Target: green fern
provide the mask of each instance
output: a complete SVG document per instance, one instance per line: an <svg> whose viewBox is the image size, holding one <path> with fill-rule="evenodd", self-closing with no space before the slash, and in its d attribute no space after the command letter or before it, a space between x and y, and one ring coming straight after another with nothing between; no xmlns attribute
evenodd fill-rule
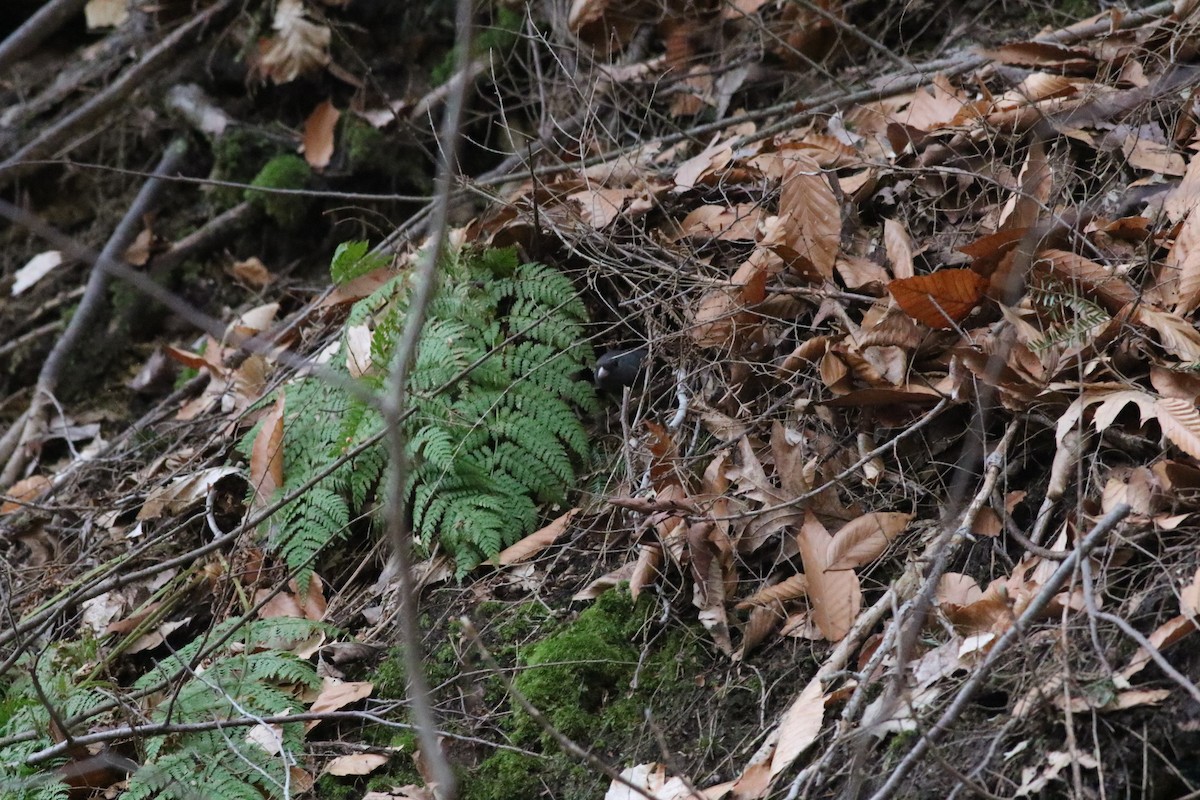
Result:
<svg viewBox="0 0 1200 800"><path fill-rule="evenodd" d="M538 503L561 502L590 449L579 417L596 403L592 386L579 377L593 356L585 341L586 310L571 282L558 271L540 264L520 263L512 249L462 252L444 264L442 286L433 300L409 381L411 413L404 426L412 468L405 491L415 534L425 547L439 546L456 560L459 577L533 529L538 522ZM379 413L334 385L306 378L285 388L284 493L303 485L351 449L377 435L384 427ZM378 444L355 456L277 515L270 525L270 545L306 580L315 554L346 531L349 520L367 506L387 467L386 449ZM391 363L407 310L409 282L398 277L353 307L346 326L372 324L371 355L377 371ZM382 388L382 374L362 378L370 388ZM252 435L241 446L247 454Z"/></svg>
<svg viewBox="0 0 1200 800"><path fill-rule="evenodd" d="M241 622L232 619L168 657L135 683L135 689L147 688L183 675L183 680L154 707L149 715L153 722L184 723L297 713L304 708L296 693L304 689L317 689L321 682L312 664L273 646L305 639L321 626L302 619L278 618L253 622L238 630L237 648L225 647L199 665L192 664L206 643L218 640ZM290 796L284 791L290 779L288 763L295 763L302 751L303 726L283 725L279 752L273 754L247 738L247 726L184 733L150 739L144 746L145 764L130 777L124 800L213 798L258 799Z"/></svg>

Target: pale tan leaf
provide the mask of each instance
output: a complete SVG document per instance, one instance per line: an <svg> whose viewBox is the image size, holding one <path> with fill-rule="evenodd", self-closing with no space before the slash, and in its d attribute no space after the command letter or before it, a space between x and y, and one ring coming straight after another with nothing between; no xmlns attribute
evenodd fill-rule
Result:
<svg viewBox="0 0 1200 800"><path fill-rule="evenodd" d="M1200 362L1200 333L1188 322L1175 314L1151 309L1141 305L1137 310L1137 319L1154 330L1158 335L1164 349L1186 363Z"/></svg>
<svg viewBox="0 0 1200 800"><path fill-rule="evenodd" d="M895 114L892 118L897 122L927 132L948 124L958 116L963 109L965 98L960 91L953 86L945 76L939 73L935 75L929 86L919 88L913 92L911 102L906 110Z"/></svg>
<svg viewBox="0 0 1200 800"><path fill-rule="evenodd" d="M844 638L858 614L861 604L861 592L857 575L852 570L828 571L827 555L832 538L811 511L806 511L805 520L796 538L809 586L809 596L813 609L814 621L829 641L836 642Z"/></svg>
<svg viewBox="0 0 1200 800"><path fill-rule="evenodd" d="M35 474L16 482L3 493L4 501L0 508L0 515L8 514L23 509L29 504L34 502L53 486L52 481L46 476L39 474Z"/></svg>
<svg viewBox="0 0 1200 800"><path fill-rule="evenodd" d="M261 44L261 52L257 66L260 73L277 84L289 83L301 75L322 68L330 62L329 47L331 40L331 29L308 20L303 0L279 0L272 23L278 34Z"/></svg>
<svg viewBox="0 0 1200 800"><path fill-rule="evenodd" d="M118 27L124 23L128 16L130 0L89 0L84 7L86 26L88 30L95 30L101 28Z"/></svg>
<svg viewBox="0 0 1200 800"><path fill-rule="evenodd" d="M269 412L262 418L262 425L252 444L249 466L249 478L254 494L254 505L259 509L269 504L277 489L283 485L283 425L285 402L285 393L280 389L275 403Z"/></svg>
<svg viewBox="0 0 1200 800"><path fill-rule="evenodd" d="M1198 569L1189 583L1180 590L1180 610L1183 615L1194 619L1200 615L1200 569Z"/></svg>
<svg viewBox="0 0 1200 800"><path fill-rule="evenodd" d="M1135 132L1129 132L1121 143L1121 148L1130 166L1136 169L1172 176L1183 176L1187 170L1182 155L1176 152L1170 143L1154 141L1139 135Z"/></svg>
<svg viewBox="0 0 1200 800"><path fill-rule="evenodd" d="M776 584L763 588L736 604L735 609L742 610L757 606L771 605L793 599L806 596L808 592L808 580L804 574L798 574L790 577Z"/></svg>
<svg viewBox="0 0 1200 800"><path fill-rule="evenodd" d="M854 569L870 562L882 555L888 546L907 526L913 514L900 512L871 512L847 523L833 537L826 557L829 571Z"/></svg>
<svg viewBox="0 0 1200 800"><path fill-rule="evenodd" d="M1200 458L1200 412L1197 411L1194 403L1177 398L1159 398L1156 403L1158 421L1164 433L1169 440L1183 451L1195 458Z"/></svg>
<svg viewBox="0 0 1200 800"><path fill-rule="evenodd" d="M602 230L618 218L628 202L638 193L633 190L619 187L615 188L591 188L569 194L567 198L576 205L581 220L596 230Z"/></svg>
<svg viewBox="0 0 1200 800"><path fill-rule="evenodd" d="M503 566L526 560L552 544L565 532L574 518L579 512L580 508L574 508L561 515L539 530L532 533L500 552L496 558L496 563Z"/></svg>
<svg viewBox="0 0 1200 800"><path fill-rule="evenodd" d="M714 139L713 143L703 151L680 165L675 174L676 191L682 191L695 188L700 181L715 172L723 169L729 164L733 157L733 149L728 143L720 142Z"/></svg>
<svg viewBox="0 0 1200 800"><path fill-rule="evenodd" d="M978 600L983 596L983 592L973 577L961 573L947 572L939 580L935 596L939 605L961 607L966 606Z"/></svg>
<svg viewBox="0 0 1200 800"><path fill-rule="evenodd" d="M164 515L176 514L205 498L219 480L227 476L240 474L236 467L212 467L189 475L185 475L175 479L165 486L154 489L150 492L137 516L138 520L156 519Z"/></svg>
<svg viewBox="0 0 1200 800"><path fill-rule="evenodd" d="M357 776L369 774L390 761L389 756L375 753L355 753L353 754L336 757L326 765L324 773L336 776Z"/></svg>
<svg viewBox="0 0 1200 800"><path fill-rule="evenodd" d="M316 714L335 711L371 696L374 686L369 682L349 682L325 675L322 680L322 685L318 695L309 708L309 712ZM312 720L313 726L320 723L316 720Z"/></svg>
<svg viewBox="0 0 1200 800"><path fill-rule="evenodd" d="M1099 400L1099 404L1093 414L1093 424L1096 430L1102 432L1112 425L1118 415L1130 402L1138 406L1142 424L1156 415L1156 399L1148 393L1140 390L1119 390L1114 392L1091 396L1085 395L1085 405Z"/></svg>
<svg viewBox="0 0 1200 800"><path fill-rule="evenodd" d="M779 216L789 218L784 243L811 264L822 277L831 278L840 246L842 222L840 205L825 174L815 160L807 156L798 155L786 162L779 203Z"/></svg>
<svg viewBox="0 0 1200 800"><path fill-rule="evenodd" d="M1154 630L1147 638L1150 644L1159 651L1165 649L1196 630L1196 623L1186 615L1179 615L1167 621ZM1142 670L1151 662L1151 655L1143 648L1139 648L1128 664L1120 673L1123 678L1128 679Z"/></svg>
<svg viewBox="0 0 1200 800"><path fill-rule="evenodd" d="M911 240L907 232L899 222L893 219L884 220L883 239L885 248L891 267L892 278L910 278L914 276L913 261L913 249Z"/></svg>
<svg viewBox="0 0 1200 800"><path fill-rule="evenodd" d="M1165 268L1177 272L1179 284L1179 297L1173 312L1185 316L1200 306L1200 213L1193 211L1185 219L1165 260Z"/></svg>
<svg viewBox="0 0 1200 800"><path fill-rule="evenodd" d="M629 583L631 597L636 601L642 590L650 586L659 575L659 568L663 559L663 550L661 546L656 544L644 544L639 546L638 558Z"/></svg>
<svg viewBox="0 0 1200 800"><path fill-rule="evenodd" d="M778 742L771 761L770 774L774 776L789 768L796 758L814 742L820 733L823 723L826 698L822 687L821 676L817 675L810 680L785 713L778 726Z"/></svg>
<svg viewBox="0 0 1200 800"><path fill-rule="evenodd" d="M608 590L615 587L623 581L627 581L632 577L637 565L635 561L629 562L614 570L596 579L572 596L574 601L595 599Z"/></svg>
<svg viewBox="0 0 1200 800"><path fill-rule="evenodd" d="M1200 206L1200 157L1194 154L1188 164L1183 178L1180 182L1169 194L1163 204L1163 208L1172 223L1178 222L1193 209Z"/></svg>
<svg viewBox="0 0 1200 800"><path fill-rule="evenodd" d="M688 237L705 241L713 239L732 241L754 241L758 239L758 227L765 213L760 204L739 204L733 206L701 205L690 212L679 224L680 234L677 238Z"/></svg>

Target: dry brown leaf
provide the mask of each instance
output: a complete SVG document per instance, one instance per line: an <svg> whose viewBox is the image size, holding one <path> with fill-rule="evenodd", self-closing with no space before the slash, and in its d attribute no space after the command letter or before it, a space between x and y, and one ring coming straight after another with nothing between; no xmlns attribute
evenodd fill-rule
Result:
<svg viewBox="0 0 1200 800"><path fill-rule="evenodd" d="M785 618L782 610L777 607L765 606L760 605L753 608L746 623L743 627L741 644L735 656L735 660L742 660L750 653L760 645L774 632L780 627Z"/></svg>
<svg viewBox="0 0 1200 800"><path fill-rule="evenodd" d="M663 550L661 546L656 544L641 544L639 548L637 561L629 582L630 593L632 598L636 601L642 591L650 586L659 575L659 568L663 559Z"/></svg>
<svg viewBox="0 0 1200 800"><path fill-rule="evenodd" d="M761 206L757 204L741 204L733 206L702 205L692 210L679 224L680 232L676 239L687 237L705 241L715 239L729 241L755 241L758 237L758 227L764 214Z"/></svg>
<svg viewBox="0 0 1200 800"><path fill-rule="evenodd" d="M1044 42L1032 42L1028 41L1004 44L999 47L983 52L985 57L1002 63L1019 66L1042 66L1075 69L1094 67L1095 61L1091 54L1085 49Z"/></svg>
<svg viewBox="0 0 1200 800"><path fill-rule="evenodd" d="M1046 157L1045 148L1040 137L1032 143L1018 178L1019 188L1009 199L1000 214L998 229L1018 230L1025 229L1036 224L1050 196L1053 186L1053 173Z"/></svg>
<svg viewBox="0 0 1200 800"><path fill-rule="evenodd" d="M507 565L526 560L552 544L565 532L574 518L579 512L580 508L574 508L561 515L539 530L532 533L500 552L496 557L496 564L501 565Z"/></svg>
<svg viewBox="0 0 1200 800"><path fill-rule="evenodd" d="M1151 328L1158 334L1162 347L1168 352L1188 364L1200 362L1200 333L1187 321L1175 314L1154 310L1143 305L1136 309L1136 319Z"/></svg>
<svg viewBox="0 0 1200 800"><path fill-rule="evenodd" d="M1174 313L1185 316L1200 306L1200 213L1194 211L1185 218L1175 238L1174 243L1165 260L1165 268L1176 272L1178 281L1178 300L1173 308Z"/></svg>
<svg viewBox="0 0 1200 800"><path fill-rule="evenodd" d="M1200 615L1200 569L1198 569L1189 583L1180 590L1180 610L1183 615L1194 619Z"/></svg>
<svg viewBox="0 0 1200 800"><path fill-rule="evenodd" d="M283 485L284 475L284 460L282 443L284 430L285 391L280 389L276 400L271 409L262 419L262 425L252 444L249 466L249 478L254 495L254 506L261 509L270 503L276 491Z"/></svg>
<svg viewBox="0 0 1200 800"><path fill-rule="evenodd" d="M895 113L892 118L895 122L922 132L928 132L944 126L955 120L962 113L966 97L959 90L952 86L946 76L940 73L935 75L929 86L919 88L913 92L911 101L905 111Z"/></svg>
<svg viewBox="0 0 1200 800"><path fill-rule="evenodd" d="M779 204L780 217L787 219L782 243L808 262L824 278L831 278L841 242L841 208L825 174L815 160L807 156L798 155L785 165Z"/></svg>
<svg viewBox="0 0 1200 800"><path fill-rule="evenodd" d="M370 697L374 687L372 683L363 681L357 682L351 682L343 681L337 678L327 676L322 678L322 685L317 697L313 701L309 709L309 713L319 714L338 710L365 698ZM319 720L312 720L310 724L314 726L319 724Z"/></svg>
<svg viewBox="0 0 1200 800"><path fill-rule="evenodd" d="M964 319L982 299L988 281L970 269L945 269L926 275L921 275L910 278L893 280L888 285L889 291L903 310L916 321L935 329L947 329Z"/></svg>
<svg viewBox="0 0 1200 800"><path fill-rule="evenodd" d="M261 289L266 287L274 280L274 276L259 258L253 256L243 260L236 261L229 267L228 272L234 279L246 286L256 289Z"/></svg>
<svg viewBox="0 0 1200 800"><path fill-rule="evenodd" d="M331 32L329 28L312 22L306 18L306 8L301 0L279 0L271 26L278 32L275 36L260 43L260 54L257 66L259 73L276 84L289 83L301 75L322 68L330 62L329 47L331 40Z"/></svg>
<svg viewBox="0 0 1200 800"><path fill-rule="evenodd" d="M689 525L686 532L686 538L693 582L693 605L699 610L698 619L709 632L718 648L727 655L733 655L733 649L726 611L726 584L735 585L736 577L733 572L732 553L723 551L714 543L713 536L716 532L715 522L705 521Z"/></svg>
<svg viewBox="0 0 1200 800"><path fill-rule="evenodd" d="M945 608L960 608L975 602L981 598L983 593L975 579L962 573L946 572L939 580L935 595L939 605Z"/></svg>
<svg viewBox="0 0 1200 800"><path fill-rule="evenodd" d="M805 520L797 534L796 539L808 582L810 602L812 606L815 623L829 641L836 642L845 637L858 614L861 604L861 592L857 575L852 570L828 571L827 556L832 539L824 527L810 511L806 511Z"/></svg>
<svg viewBox="0 0 1200 800"><path fill-rule="evenodd" d="M1195 403L1177 398L1159 398L1156 402L1157 419L1166 437L1174 444L1193 458L1200 458L1200 412L1196 411Z"/></svg>
<svg viewBox="0 0 1200 800"><path fill-rule="evenodd" d="M1193 155L1187 166L1183 179L1169 194L1163 204L1163 208L1172 223L1176 223L1183 219L1193 209L1200 206L1200 156Z"/></svg>
<svg viewBox="0 0 1200 800"><path fill-rule="evenodd" d="M911 240L907 232L900 223L892 219L884 220L883 239L893 278L910 278L914 276L913 259L913 248Z"/></svg>
<svg viewBox="0 0 1200 800"><path fill-rule="evenodd" d="M147 496L137 516L138 520L156 519L164 515L174 515L203 500L219 481L227 476L241 474L236 467L213 467L174 479L167 485L153 489Z"/></svg>
<svg viewBox="0 0 1200 800"><path fill-rule="evenodd" d="M628 581L632 576L637 566L636 562L628 562L620 567L594 580L570 598L574 601L595 599L608 590L615 587L623 581Z"/></svg>
<svg viewBox="0 0 1200 800"><path fill-rule="evenodd" d="M778 726L778 741L771 761L770 774L774 776L790 767L797 757L817 739L823 724L826 698L822 686L822 676L818 675L812 678L785 713Z"/></svg>
<svg viewBox="0 0 1200 800"><path fill-rule="evenodd" d="M4 501L0 508L0 515L8 514L25 508L27 504L33 503L52 487L52 481L46 476L39 474L35 474L16 482L3 493Z"/></svg>
<svg viewBox="0 0 1200 800"><path fill-rule="evenodd" d="M324 770L325 774L337 776L358 776L370 774L380 767L388 763L390 757L385 755L372 753L355 753L353 754L336 757L327 764Z"/></svg>
<svg viewBox="0 0 1200 800"><path fill-rule="evenodd" d="M733 160L733 150L728 143L718 141L714 139L713 143L703 151L680 165L675 174L676 191L683 191L694 189L702 180L723 169Z"/></svg>
<svg viewBox="0 0 1200 800"><path fill-rule="evenodd" d="M335 149L335 130L341 113L329 100L325 100L312 111L305 122L301 150L308 164L317 172L323 171L329 164Z"/></svg>
<svg viewBox="0 0 1200 800"><path fill-rule="evenodd" d="M881 556L888 546L907 526L913 514L900 512L871 512L863 515L847 523L832 538L827 553L827 571L851 570L868 563Z"/></svg>
<svg viewBox="0 0 1200 800"><path fill-rule="evenodd" d="M1117 314L1122 308L1138 299L1137 292L1110 266L1103 265L1077 254L1052 248L1040 251L1033 267L1035 272L1052 275L1062 283L1086 297L1096 300L1111 314Z"/></svg>
<svg viewBox="0 0 1200 800"><path fill-rule="evenodd" d="M758 606L774 605L788 600L806 596L808 592L808 581L805 575L798 574L789 577L779 583L763 588L736 604L735 609L742 610Z"/></svg>
<svg viewBox="0 0 1200 800"><path fill-rule="evenodd" d="M1160 651L1165 649L1187 636L1197 629L1196 623L1186 615L1179 615L1167 621L1154 630L1147 638L1150 644L1156 649ZM1137 674L1151 662L1151 656L1145 649L1139 648L1128 664L1119 674L1127 680Z"/></svg>

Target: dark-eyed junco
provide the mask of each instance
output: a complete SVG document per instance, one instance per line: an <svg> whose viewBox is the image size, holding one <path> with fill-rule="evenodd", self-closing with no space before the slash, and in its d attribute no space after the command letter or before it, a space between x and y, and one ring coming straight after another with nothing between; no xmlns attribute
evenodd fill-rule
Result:
<svg viewBox="0 0 1200 800"><path fill-rule="evenodd" d="M596 364L594 374L595 385L603 391L618 391L623 387L633 385L641 375L647 353L647 347L636 347L610 350L599 357Z"/></svg>

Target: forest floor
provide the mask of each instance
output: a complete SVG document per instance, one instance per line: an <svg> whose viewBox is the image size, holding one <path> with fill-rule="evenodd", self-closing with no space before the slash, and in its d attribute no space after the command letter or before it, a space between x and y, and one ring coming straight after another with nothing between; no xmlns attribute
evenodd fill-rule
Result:
<svg viewBox="0 0 1200 800"><path fill-rule="evenodd" d="M467 27L452 2L390 3L367 0L55 0L0 8L0 590L0 797L170 798L647 798L1200 797L1200 658L1191 640L1200 606L1200 101L1200 10L1189 0L1145 5L749 0L595 0L475 3ZM421 316L424 267L440 275L419 346L409 350L403 326ZM611 376L596 358L634 351ZM411 355L409 382L388 377Z"/></svg>

